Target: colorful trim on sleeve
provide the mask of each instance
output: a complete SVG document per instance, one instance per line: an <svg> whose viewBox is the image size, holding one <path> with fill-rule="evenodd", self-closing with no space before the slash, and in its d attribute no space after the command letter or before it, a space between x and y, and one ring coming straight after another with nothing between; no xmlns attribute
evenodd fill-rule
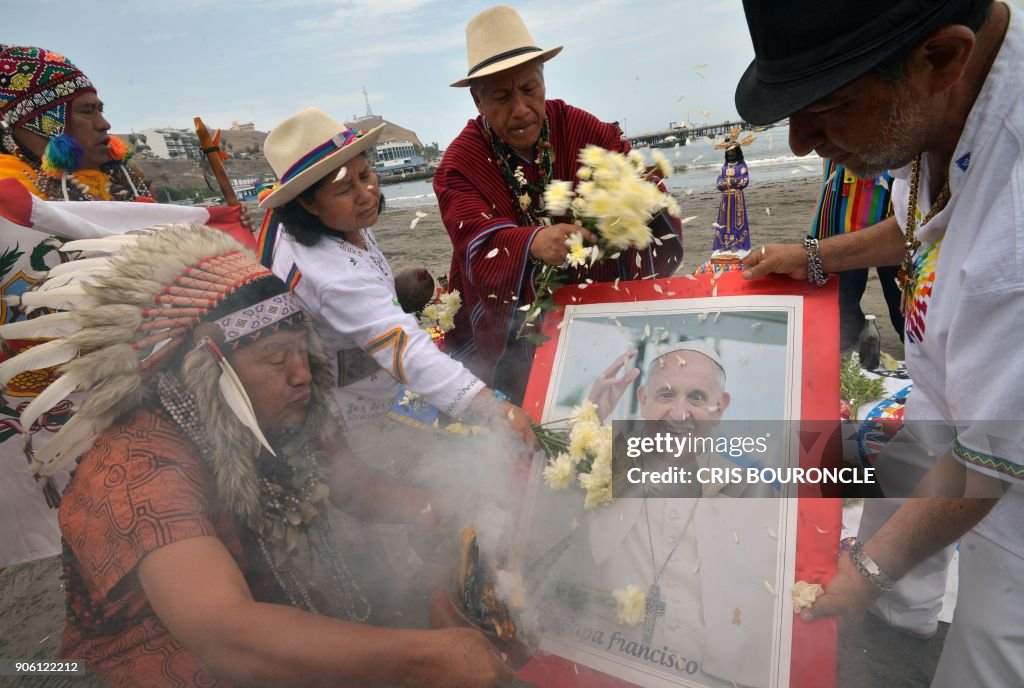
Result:
<svg viewBox="0 0 1024 688"><path fill-rule="evenodd" d="M967 448L956 439L952 449L954 456L968 464L1019 480L1024 480L1024 465L1018 464L1006 459L993 456Z"/></svg>
<svg viewBox="0 0 1024 688"><path fill-rule="evenodd" d="M396 327L369 341L365 347L365 351L372 355L385 349L389 346L393 346L393 350L391 372L395 379L403 384L407 382L404 372L403 360L404 352L408 342L408 337L401 327Z"/></svg>
<svg viewBox="0 0 1024 688"><path fill-rule="evenodd" d="M288 287L289 291L294 292L302 277L301 271L298 269L297 264L293 263L288 273L285 281Z"/></svg>

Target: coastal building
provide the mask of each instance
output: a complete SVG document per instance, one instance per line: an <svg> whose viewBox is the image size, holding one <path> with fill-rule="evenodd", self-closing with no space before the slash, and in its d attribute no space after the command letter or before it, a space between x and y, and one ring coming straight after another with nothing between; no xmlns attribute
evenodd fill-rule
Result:
<svg viewBox="0 0 1024 688"><path fill-rule="evenodd" d="M244 123L240 123L237 121L232 121L231 128L230 126L231 131L255 131L255 126L253 122Z"/></svg>
<svg viewBox="0 0 1024 688"><path fill-rule="evenodd" d="M197 137L194 131L186 129L160 128L162 129L148 129L138 132L144 139L145 143L149 148L149 154L153 157L161 159L199 159L202 155Z"/></svg>

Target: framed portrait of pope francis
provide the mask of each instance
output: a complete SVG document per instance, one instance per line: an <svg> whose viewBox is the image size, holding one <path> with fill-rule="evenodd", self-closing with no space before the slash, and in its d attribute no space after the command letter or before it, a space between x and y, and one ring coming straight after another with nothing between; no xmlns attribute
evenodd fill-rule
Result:
<svg viewBox="0 0 1024 688"><path fill-rule="evenodd" d="M841 527L841 502L830 487L794 477L838 462L838 341L838 316L834 293L785 280L744 281L737 272L562 289L555 297L561 308L548 314L542 329L550 338L536 354L524 406L541 423L572 428L565 454L538 459L530 484L523 560L532 568L540 654L518 676L536 686L586 686L818 688L835 684L836 635L831 621L806 624L794 613L793 589L797 582L824 583L834 570Z"/></svg>

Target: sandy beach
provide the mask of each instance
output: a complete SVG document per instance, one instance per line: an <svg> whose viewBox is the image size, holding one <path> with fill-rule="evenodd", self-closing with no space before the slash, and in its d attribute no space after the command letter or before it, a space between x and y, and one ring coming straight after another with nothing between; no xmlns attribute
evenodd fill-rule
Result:
<svg viewBox="0 0 1024 688"><path fill-rule="evenodd" d="M751 184L745 192L753 245L800 242L807 233L821 186L818 178L804 178ZM451 258L451 247L436 204L414 209L385 210L374 229L376 237L395 272L410 266L425 266L435 278L448 272ZM678 273L691 272L709 258L713 239L713 223L716 219L720 196L716 190L676 194L684 217L695 216L684 228L685 260ZM877 276L872 269L862 304L863 312L877 314L883 350L900 360L903 356L903 346L888 320L888 313ZM409 228L418 213L425 213L413 229Z"/></svg>
<svg viewBox="0 0 1024 688"><path fill-rule="evenodd" d="M56 659L57 647L64 621L64 595L60 578L60 560L53 558L0 571L0 658ZM926 686L941 647L944 631L932 641L909 640L875 623L841 635L839 686L897 685L902 686ZM409 266L426 266L436 278L448 271L452 250L436 205L413 209L386 210L375 229L377 237L395 272ZM818 179L806 178L751 185L746 194L754 246L766 243L799 241L806 233L819 188ZM697 216L685 228L686 257L681 272L691 271L709 257L712 241L712 224L716 218L719 194L714 191L679 194L684 216ZM889 323L877 277L873 273L863 303L864 312L878 314L883 349L902 359L902 346ZM17 678L3 685L85 687L99 684L88 678ZM409 228L418 213L425 213L414 228Z"/></svg>

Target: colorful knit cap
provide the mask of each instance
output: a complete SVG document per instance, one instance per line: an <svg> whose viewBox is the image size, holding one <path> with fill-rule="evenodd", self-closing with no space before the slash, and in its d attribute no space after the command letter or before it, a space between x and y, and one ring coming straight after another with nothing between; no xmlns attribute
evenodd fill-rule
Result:
<svg viewBox="0 0 1024 688"><path fill-rule="evenodd" d="M73 100L84 93L96 91L90 80L76 67L62 55L41 48L24 46L12 46L0 44L0 116L11 127L23 126L29 130L48 139L63 133L67 122L67 110Z"/></svg>

